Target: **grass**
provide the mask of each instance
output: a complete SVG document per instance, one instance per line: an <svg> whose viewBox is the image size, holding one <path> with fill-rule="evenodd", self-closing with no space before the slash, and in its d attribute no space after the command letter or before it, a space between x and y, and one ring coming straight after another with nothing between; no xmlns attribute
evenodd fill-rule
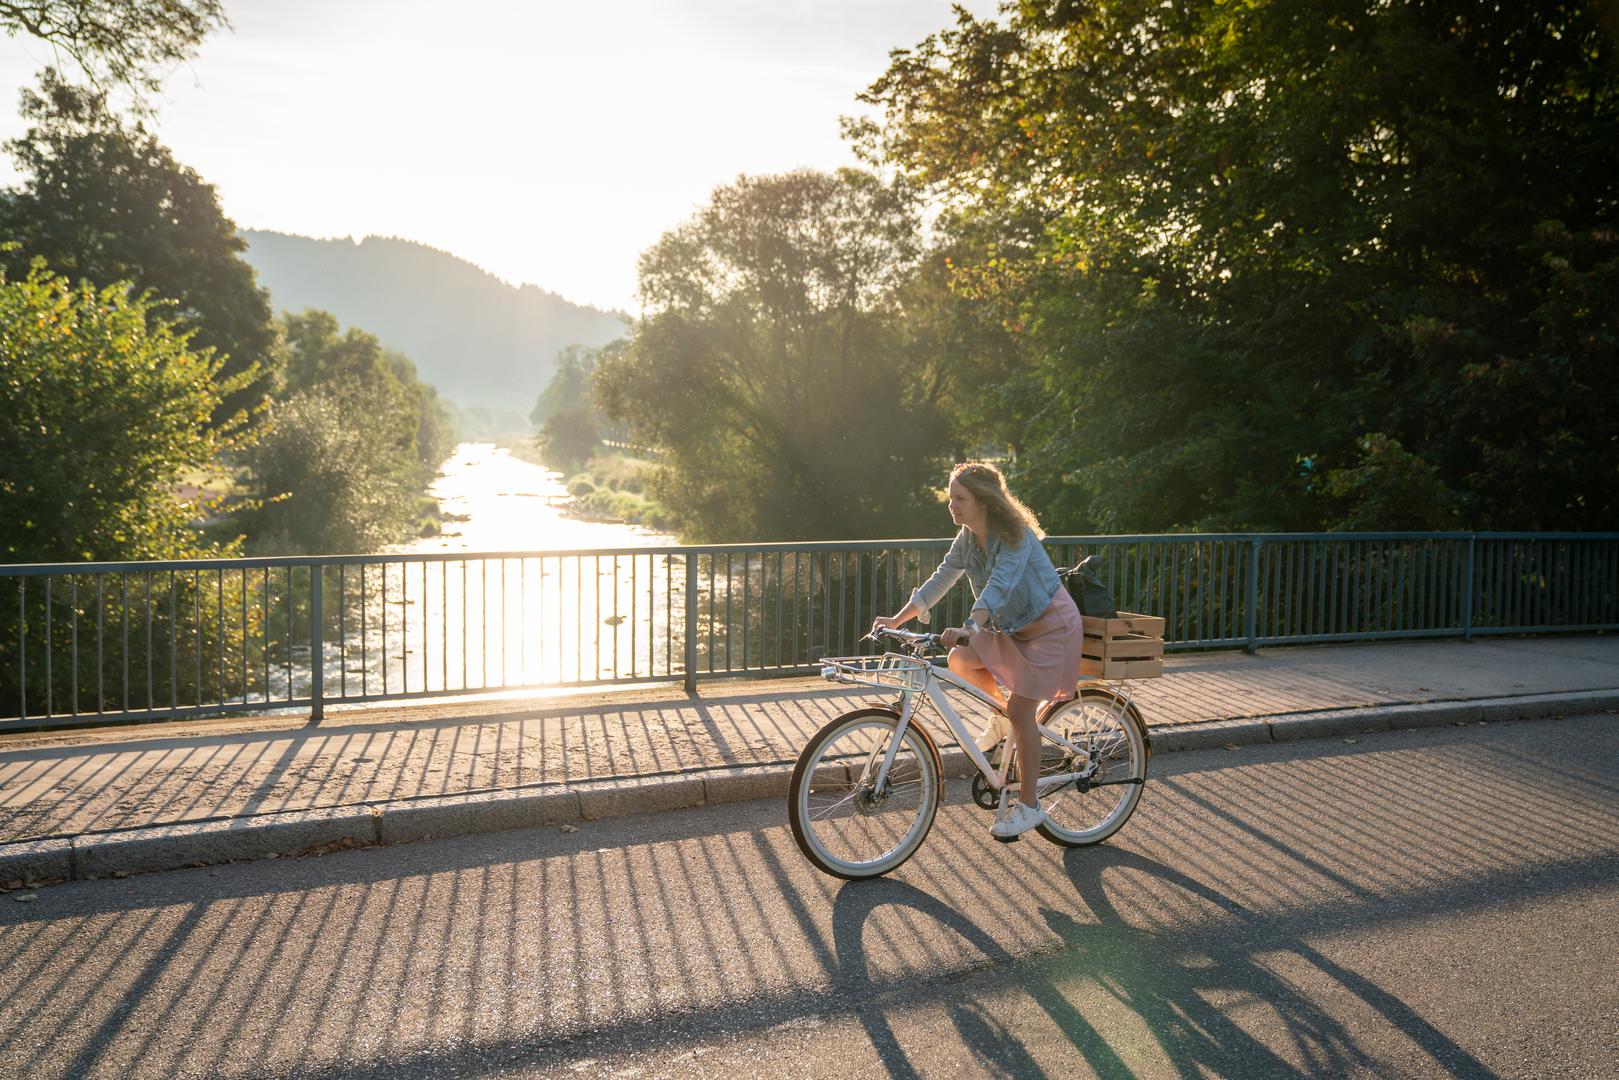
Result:
<svg viewBox="0 0 1619 1080"><path fill-rule="evenodd" d="M646 494L646 485L654 462L618 452L604 452L589 458L583 470L566 477L566 484L571 496L564 511L571 516L592 521L642 525L665 531L673 531L674 523L664 508ZM542 456L532 436L509 436L496 441L496 445L506 449L518 459L547 468L554 468Z"/></svg>

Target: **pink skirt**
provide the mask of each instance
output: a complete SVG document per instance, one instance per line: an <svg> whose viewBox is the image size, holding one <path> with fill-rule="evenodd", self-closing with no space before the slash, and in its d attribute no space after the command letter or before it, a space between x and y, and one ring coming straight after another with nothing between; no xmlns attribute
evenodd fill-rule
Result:
<svg viewBox="0 0 1619 1080"><path fill-rule="evenodd" d="M1031 622L1012 634L982 631L973 635L969 643L980 661L1009 693L1036 700L1055 701L1073 697L1080 674L1083 640L1083 631L1080 613L1066 589L1059 588L1051 603Z"/></svg>

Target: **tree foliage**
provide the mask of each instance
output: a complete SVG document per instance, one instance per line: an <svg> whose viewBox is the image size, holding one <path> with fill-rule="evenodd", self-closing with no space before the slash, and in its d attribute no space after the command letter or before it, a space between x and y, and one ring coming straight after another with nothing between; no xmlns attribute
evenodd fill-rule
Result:
<svg viewBox="0 0 1619 1080"><path fill-rule="evenodd" d="M415 446L419 480L424 484L431 480L441 463L450 456L459 437L451 407L439 394L437 388L419 379L414 361L402 351L384 347L383 358L397 385L406 391L409 408L416 420Z"/></svg>
<svg viewBox="0 0 1619 1080"><path fill-rule="evenodd" d="M578 472L601 445L602 418L594 401L594 378L598 354L604 351L575 345L562 350L557 354L555 371L530 412L530 420L538 430L538 443L547 463L564 473Z"/></svg>
<svg viewBox="0 0 1619 1080"><path fill-rule="evenodd" d="M199 511L175 495L182 472L211 470L217 454L231 446L235 424L214 425L209 422L231 381L220 382L219 361L192 348L187 335L168 326L161 305L119 283L98 290L35 267L21 281L0 276L0 508L0 562L26 562L180 558L223 553L200 541L190 524Z"/></svg>
<svg viewBox="0 0 1619 1080"><path fill-rule="evenodd" d="M20 188L0 194L0 235L18 245L2 258L15 276L34 258L43 257L53 270L100 285L125 280L175 303L167 317L192 333L194 347L214 350L227 379L268 361L274 335L269 299L241 254L246 248L233 222L222 213L215 190L138 124L130 126L107 112L105 94L79 89L48 77L40 92L24 91L22 113L30 125L23 135L7 144L25 180ZM255 397L242 393L227 402L228 411L257 404L263 392Z"/></svg>
<svg viewBox="0 0 1619 1080"><path fill-rule="evenodd" d="M593 383L596 360L599 350L579 345L571 345L557 352L553 375L538 397L529 417L535 428L542 429L551 417L567 409L593 406Z"/></svg>
<svg viewBox="0 0 1619 1080"><path fill-rule="evenodd" d="M607 414L626 422L663 452L652 491L688 533L708 539L812 538L890 536L937 529L936 489L948 439L927 374L909 361L897 292L917 267L920 245L917 217L905 193L865 173L847 169L834 174L806 171L750 178L720 188L691 221L669 232L640 258L640 288L644 314L627 349L600 357L595 379Z"/></svg>
<svg viewBox="0 0 1619 1080"><path fill-rule="evenodd" d="M1058 529L1132 531L1179 527L1297 528L1345 523L1385 527L1410 516L1412 491L1427 491L1446 519L1478 528L1580 528L1611 522L1619 503L1613 400L1618 400L1619 66L1592 4L1479 5L1467 0L1256 2L1126 0L1108 4L1009 2L994 21L959 13L955 26L900 54L866 96L882 116L851 127L866 152L940 198L957 259L953 285L1015 333L1022 362L997 382L986 413L1023 426L1020 486Z"/></svg>
<svg viewBox="0 0 1619 1080"><path fill-rule="evenodd" d="M272 404L268 422L248 458L266 500L253 525L253 543L258 550L293 553L371 552L407 536L416 511L414 473L400 457L399 433L386 424L365 421L367 417L387 416L398 402L380 386L354 382L301 391Z"/></svg>
<svg viewBox="0 0 1619 1080"><path fill-rule="evenodd" d="M120 86L132 91L136 109L145 110L148 94L156 92L166 71L192 57L209 32L229 25L221 0L34 0L30 2L0 2L0 28L9 38L25 33L64 55L95 87L103 91Z"/></svg>
<svg viewBox="0 0 1619 1080"><path fill-rule="evenodd" d="M375 336L352 327L344 332L330 312L311 310L282 317L283 358L279 390L267 413L265 428L247 455L261 505L247 518L254 548L288 552L367 552L407 537L418 515L418 494L451 449L454 437L448 412L433 390L417 381L409 358L384 348Z"/></svg>

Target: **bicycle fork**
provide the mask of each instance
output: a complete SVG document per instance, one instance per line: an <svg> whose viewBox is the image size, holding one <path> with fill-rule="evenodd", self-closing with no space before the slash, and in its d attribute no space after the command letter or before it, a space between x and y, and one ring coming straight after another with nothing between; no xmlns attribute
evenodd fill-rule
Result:
<svg viewBox="0 0 1619 1080"><path fill-rule="evenodd" d="M869 792L862 797L862 802L868 805L875 805L887 796L890 771L906 734L914 712L914 695L903 695L900 714L892 736L884 751L875 773L871 778ZM864 773L870 773L872 759L869 758Z"/></svg>

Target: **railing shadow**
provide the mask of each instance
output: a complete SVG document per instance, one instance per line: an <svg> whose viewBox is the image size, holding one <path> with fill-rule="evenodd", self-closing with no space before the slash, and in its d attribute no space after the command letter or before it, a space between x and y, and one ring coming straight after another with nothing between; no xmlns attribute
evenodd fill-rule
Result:
<svg viewBox="0 0 1619 1080"><path fill-rule="evenodd" d="M406 797L447 795L724 766L790 762L813 731L846 707L852 695L840 688L688 698L683 697L507 714L142 739L99 740L85 745L0 750L0 841L111 830L332 805L366 806Z"/></svg>
<svg viewBox="0 0 1619 1080"><path fill-rule="evenodd" d="M1587 775L1562 775L1565 758L1527 728L1477 743L1312 747L1281 770L1173 770L1160 777L1122 837L1099 848L1059 851L1034 839L1007 852L984 836L985 814L956 800L945 807L929 845L893 879L839 884L807 867L773 803L592 823L575 833L541 830L58 887L32 905L0 904L0 1074L294 1077L563 1073L586 1058L654 1054L670 1043L745 1044L784 1022L843 1018L867 1043L845 1049L895 1077L925 1071L898 1007L942 1018L928 1040L948 1039L971 1069L1029 1075L1058 1072L1021 1036L1023 1018L1066 1041L1089 1072L1129 1076L1145 1053L1111 1038L1121 1017L1150 1036L1149 1056L1185 1076L1378 1073L1389 1032L1441 1069L1482 1077L1492 1072L1388 981L1358 970L1314 942L1349 923L1366 935L1571 896L1619 882L1619 808ZM1353 817L1327 810L1346 791L1359 795ZM1503 778L1515 779L1533 798L1501 799ZM1303 970L1328 993L1304 992L1288 972ZM1260 1028L1232 999L1266 1013Z"/></svg>

